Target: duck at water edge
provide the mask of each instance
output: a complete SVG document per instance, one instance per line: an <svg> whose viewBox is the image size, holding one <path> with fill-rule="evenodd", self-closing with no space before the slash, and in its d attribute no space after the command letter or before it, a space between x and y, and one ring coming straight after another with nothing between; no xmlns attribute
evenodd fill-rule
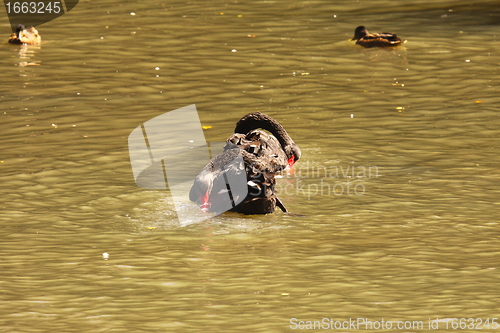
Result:
<svg viewBox="0 0 500 333"><path fill-rule="evenodd" d="M8 42L12 44L28 44L32 45L41 43L41 37L35 27L31 26L26 28L22 23L17 26L16 32L11 35Z"/></svg>

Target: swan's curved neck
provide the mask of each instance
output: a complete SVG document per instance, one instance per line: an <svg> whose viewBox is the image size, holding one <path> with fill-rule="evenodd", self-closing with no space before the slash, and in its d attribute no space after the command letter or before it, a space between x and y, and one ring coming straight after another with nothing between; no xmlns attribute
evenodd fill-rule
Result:
<svg viewBox="0 0 500 333"><path fill-rule="evenodd" d="M295 144L282 125L277 122L276 120L269 116L259 112L255 112L247 115L239 120L234 131L236 133L245 134L255 129L261 128L268 131L274 135L278 140L285 151L287 147Z"/></svg>

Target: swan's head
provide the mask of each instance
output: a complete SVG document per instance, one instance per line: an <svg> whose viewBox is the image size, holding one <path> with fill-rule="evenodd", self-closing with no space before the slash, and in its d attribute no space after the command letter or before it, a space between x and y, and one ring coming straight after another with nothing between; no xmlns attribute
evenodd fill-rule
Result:
<svg viewBox="0 0 500 333"><path fill-rule="evenodd" d="M288 166L290 167L294 165L296 161L300 159L301 155L301 151L299 147L294 143L291 144L285 147L285 152L288 158Z"/></svg>

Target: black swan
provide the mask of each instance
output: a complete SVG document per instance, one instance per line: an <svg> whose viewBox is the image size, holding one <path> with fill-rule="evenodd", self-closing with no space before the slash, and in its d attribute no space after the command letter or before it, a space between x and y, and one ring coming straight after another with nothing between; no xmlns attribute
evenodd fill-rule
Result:
<svg viewBox="0 0 500 333"><path fill-rule="evenodd" d="M367 29L363 26L360 26L355 29L355 33L353 38L351 39L352 41L356 40L356 44L358 44L366 48L377 47L391 47L399 45L403 42L401 39L394 34L390 33L369 33Z"/></svg>
<svg viewBox="0 0 500 333"><path fill-rule="evenodd" d="M274 118L259 112L246 115L237 122L234 132L227 140L223 152L215 157L206 165L195 179L189 194L190 200L197 203L204 212L222 212L227 210L245 214L266 214L274 212L277 206L284 212L288 212L275 193L276 176L288 166L292 166L301 156L301 151L282 126ZM228 184L228 179L237 179L234 177L245 177L247 189L244 197L232 191ZM227 209L227 201L221 197L227 198L228 192L232 204L231 209ZM243 163L232 163L238 156L242 157ZM270 134L259 129L268 130Z"/></svg>

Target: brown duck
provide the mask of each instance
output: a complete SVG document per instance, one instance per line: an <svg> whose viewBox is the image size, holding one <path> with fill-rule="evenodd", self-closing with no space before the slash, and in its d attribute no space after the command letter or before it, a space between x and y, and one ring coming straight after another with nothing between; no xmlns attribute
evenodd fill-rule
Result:
<svg viewBox="0 0 500 333"><path fill-rule="evenodd" d="M223 152L215 157L206 165L195 179L189 194L190 200L197 203L203 211L212 212L222 212L226 210L223 202L223 196L227 197L228 192L232 202L232 211L245 214L266 214L274 212L277 206L284 212L288 212L279 198L275 194L276 175L280 174L287 166L292 166L301 156L301 150L294 142L283 127L273 118L262 113L258 112L246 115L237 122L234 132L227 140ZM230 189L226 180L244 176L246 180L247 191L243 197ZM238 156L242 156L243 164L232 163ZM261 128L271 133L260 130Z"/></svg>
<svg viewBox="0 0 500 333"><path fill-rule="evenodd" d="M355 29L354 37L350 40L356 40L356 44L358 44L366 48L379 47L394 47L404 42L398 37L395 34L383 32L384 33L369 33L367 29L363 26L360 26Z"/></svg>
<svg viewBox="0 0 500 333"><path fill-rule="evenodd" d="M12 34L9 39L9 43L14 44L41 44L41 37L35 27L31 26L25 28L24 24L19 24L16 29L16 32Z"/></svg>

